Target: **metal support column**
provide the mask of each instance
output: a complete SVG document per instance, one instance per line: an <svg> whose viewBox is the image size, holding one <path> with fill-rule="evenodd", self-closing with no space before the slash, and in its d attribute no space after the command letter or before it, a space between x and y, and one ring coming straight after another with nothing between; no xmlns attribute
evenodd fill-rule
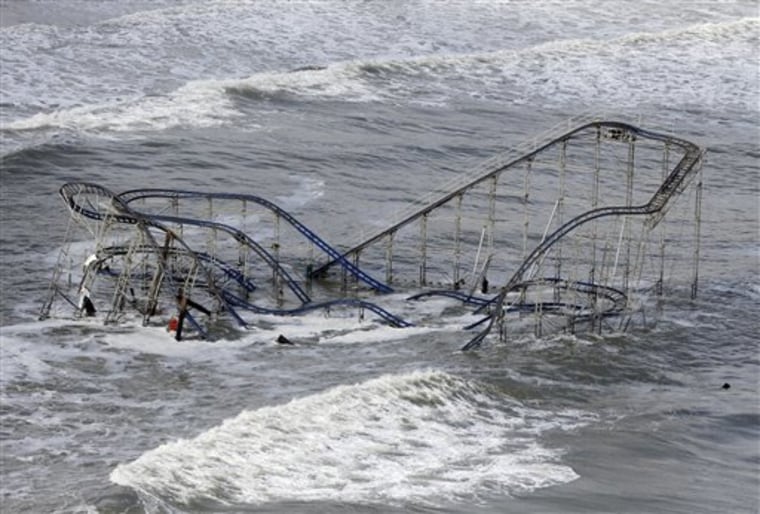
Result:
<svg viewBox="0 0 760 514"><path fill-rule="evenodd" d="M529 221L530 217L529 213L530 189L530 180L532 169L533 159L531 158L526 160L526 169L524 177L524 190L523 197L524 209L523 232L523 245L522 260L526 260L528 253L528 239Z"/></svg>
<svg viewBox="0 0 760 514"><path fill-rule="evenodd" d="M658 231L659 235L659 268L658 279L656 283L656 293L658 297L662 297L664 290L665 251L665 230L666 220L663 218L659 223L659 227ZM661 179L664 181L669 171L669 164L670 142L666 141L664 145L662 171Z"/></svg>
<svg viewBox="0 0 760 514"><path fill-rule="evenodd" d="M395 234L395 232L389 232L386 249L386 283L390 285L393 284L393 245Z"/></svg>
<svg viewBox="0 0 760 514"><path fill-rule="evenodd" d="M699 266L701 238L701 215L702 201L703 179L703 172L704 156L701 156L699 164L700 167L698 172L695 196L695 227L694 229L695 245L693 268L693 279L691 289L691 298L695 300L698 290Z"/></svg>
<svg viewBox="0 0 760 514"><path fill-rule="evenodd" d="M457 195L456 208L455 227L454 242L455 246L454 251L454 258L453 281L452 288L459 290L461 253L461 213L463 194Z"/></svg>
<svg viewBox="0 0 760 514"><path fill-rule="evenodd" d="M428 213L425 213L421 219L421 232L420 236L421 240L420 253L420 260L421 258L419 273L420 273L419 280L419 285L423 288L426 284L427 260L427 231Z"/></svg>
<svg viewBox="0 0 760 514"><path fill-rule="evenodd" d="M633 204L634 166L635 142L635 136L629 133L629 142L626 181L626 207L631 207ZM630 273L631 243L631 223L625 223L625 232L626 250L624 271L623 278L623 290L627 296L629 287Z"/></svg>

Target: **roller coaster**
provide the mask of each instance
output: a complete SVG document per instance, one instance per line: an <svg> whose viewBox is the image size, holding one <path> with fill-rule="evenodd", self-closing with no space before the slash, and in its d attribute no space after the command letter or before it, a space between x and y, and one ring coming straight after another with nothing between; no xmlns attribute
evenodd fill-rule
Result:
<svg viewBox="0 0 760 514"><path fill-rule="evenodd" d="M682 138L646 130L629 123L588 117L570 120L446 181L392 216L387 223L366 237L333 246L273 201L254 195L169 189L136 189L118 193L96 183L70 182L59 189L70 219L39 318L71 313L113 324L142 318L142 324L164 323L171 317L186 325L197 337L213 339L216 328L231 322L245 329L270 316L296 316L310 311L370 313L383 322L400 329L420 322L401 317L406 304L436 297L462 306L473 315L464 350L475 349L494 332L504 341L512 331L580 331L625 330L653 295L659 303L686 282L692 297L697 295L704 149Z"/></svg>

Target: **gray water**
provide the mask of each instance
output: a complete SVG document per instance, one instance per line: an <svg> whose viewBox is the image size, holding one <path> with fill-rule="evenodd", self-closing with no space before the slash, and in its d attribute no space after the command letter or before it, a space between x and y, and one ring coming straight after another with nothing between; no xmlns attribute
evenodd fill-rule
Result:
<svg viewBox="0 0 760 514"><path fill-rule="evenodd" d="M0 2L2 75L0 243L2 247L1 345L0 511L16 512L758 512L760 483L758 160L760 153L759 15L757 2L514 2L34 1ZM276 328L255 328L231 340L177 342L151 327L108 327L79 320L36 321L68 219L56 191L66 180L96 181L113 190L165 186L256 194L279 201L328 241L345 248L373 222L390 218L402 199L421 197L433 181L443 180L570 117L590 112L637 119L640 126L677 134L707 147L699 298L675 297L655 327L605 336L559 335L490 342L474 353L457 351L469 336L460 329L393 329L374 323L355 329L318 314L284 320ZM273 343L280 331L301 342L290 348Z"/></svg>

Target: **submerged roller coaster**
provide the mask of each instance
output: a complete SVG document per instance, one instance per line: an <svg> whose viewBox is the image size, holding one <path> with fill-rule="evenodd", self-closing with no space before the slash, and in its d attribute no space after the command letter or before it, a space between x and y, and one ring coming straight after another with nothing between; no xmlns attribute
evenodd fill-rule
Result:
<svg viewBox="0 0 760 514"><path fill-rule="evenodd" d="M414 324L400 316L405 303L439 297L470 310L473 316L464 350L476 349L492 332L504 339L513 332L625 330L653 296L657 305L686 285L692 297L697 294L704 149L682 138L643 129L625 122L585 118L570 121L464 172L401 210L369 236L333 246L277 204L255 195L167 189L140 189L117 193L95 183L66 183L59 192L71 216L40 318L71 312L112 323L142 318L143 325L179 317L178 340L184 324L199 337L208 338L229 320L243 327L253 326L265 316L293 316L315 310L369 313L397 328Z"/></svg>

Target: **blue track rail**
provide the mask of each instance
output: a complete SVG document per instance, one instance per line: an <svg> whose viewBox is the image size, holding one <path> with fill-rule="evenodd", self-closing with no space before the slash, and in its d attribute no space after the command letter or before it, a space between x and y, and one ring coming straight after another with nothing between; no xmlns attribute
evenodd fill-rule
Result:
<svg viewBox="0 0 760 514"><path fill-rule="evenodd" d="M283 279L290 289L298 298L304 304L308 304L312 300L300 285L279 263L272 255L245 233L234 227L221 223L182 217L163 215L150 215L151 219L166 223L182 224L214 229L227 233L234 237L238 242L245 245L252 250L258 255Z"/></svg>
<svg viewBox="0 0 760 514"><path fill-rule="evenodd" d="M224 295L226 300L239 308L259 314L264 314L284 316L288 316L297 315L317 310L328 310L332 307L347 306L361 308L373 312L386 321L392 326L399 328L407 328L413 326L412 324L373 303L358 299L345 298L310 304L293 309L274 309L261 307L251 303L244 299L225 290L221 293Z"/></svg>
<svg viewBox="0 0 760 514"><path fill-rule="evenodd" d="M272 202L263 198L254 195L226 193L207 193L182 190L158 189L135 189L119 194L120 198L125 204L129 204L139 199L160 198L180 199L193 198L231 200L251 202L260 205L279 216L292 226L309 241L331 258L333 263L338 264L350 274L380 293L389 293L393 291L391 287L368 274L355 265L339 251L330 245L288 212Z"/></svg>
<svg viewBox="0 0 760 514"><path fill-rule="evenodd" d="M296 315L316 310L327 310L332 307L347 306L361 308L373 312L393 326L403 328L413 326L412 324L373 303L358 299L340 299L323 302L304 304L300 307L292 309L276 309L259 306L231 292L227 288L221 287L220 293L228 303L242 309L259 314L287 316ZM249 292L253 292L257 287L241 273L227 262L202 252L196 252L196 256L201 260L210 264L219 269L223 273ZM98 254L99 258L97 264L100 268L110 259L127 253L127 248L122 246L115 246L102 249ZM151 246L137 247L136 252L145 252L156 253L160 251L169 255L182 253L174 248L168 250L158 249Z"/></svg>
<svg viewBox="0 0 760 514"><path fill-rule="evenodd" d="M613 122L596 122L574 129L571 134L596 125L628 131L633 134L664 142L684 149L684 155L646 204L635 206L612 206L593 209L571 219L545 238L525 259L496 296L486 305L479 307L477 312L481 312L488 307L492 307L491 313L486 316L488 323L486 327L461 348L465 351L478 347L490 332L496 320L501 320L504 314L504 304L508 293L514 291L524 279L525 273L536 263L562 238L579 227L593 220L605 217L640 216L653 216L660 214L677 191L681 190L696 173L704 152L700 147L686 140L644 130L625 123ZM655 223L660 220L654 216L652 219Z"/></svg>
<svg viewBox="0 0 760 514"><path fill-rule="evenodd" d="M408 327L413 325L373 303L364 300L346 298L314 303L298 284L268 251L239 229L223 223L169 215L141 213L127 204L141 198L208 198L242 200L254 202L274 212L288 222L310 241L331 256L340 256L339 252L325 242L291 215L271 202L251 195L221 194L211 194L188 191L162 190L134 190L118 195L99 185L90 183L68 183L60 188L60 194L71 211L85 218L103 222L114 222L140 226L153 244L137 246L133 251L156 254L162 258L162 266L166 267L165 259L174 254L187 255L198 263L207 276L207 289L243 327L248 325L235 310L240 309L261 314L294 315L316 310L326 310L332 307L349 306L371 311L394 327ZM164 224L180 224L215 229L229 234L237 241L254 251L279 275L302 302L302 306L292 309L277 309L258 306L239 296L224 287L218 287L207 266L216 268L238 285L251 293L257 287L237 269L225 261L204 252L194 251L173 231ZM380 292L392 292L390 288L379 282L344 258L342 264L348 272ZM181 248L160 246L147 231L148 226L167 233ZM129 251L127 247L117 246L99 250L98 266L119 255L125 255ZM189 313L185 316L191 326L203 336L207 337L207 331ZM101 201L97 207L90 200L89 195L107 199L111 203L104 207ZM169 274L164 274L171 284L174 294L180 290Z"/></svg>
<svg viewBox="0 0 760 514"><path fill-rule="evenodd" d="M552 133L519 155L515 152L504 158L490 161L487 166L442 192L440 196L428 202L415 204L411 213L344 252L338 251L289 213L269 200L253 195L229 193L213 193L168 189L134 189L117 195L100 185L89 183L69 183L60 188L60 193L72 213L92 220L136 225L150 243L143 250L158 253L158 267L166 267L168 251L182 252L192 257L205 275L207 292L241 324L246 324L234 309L239 309L262 314L293 315L334 306L351 306L369 310L394 326L404 327L412 325L371 302L359 299L345 298L315 303L298 283L267 250L238 228L216 221L142 212L133 207L135 200L158 198L171 199L231 200L256 204L276 215L327 256L328 261L310 272L310 277L318 277L337 264L349 275L380 293L391 293L392 288L359 268L356 263L361 250L395 233L402 227L426 215L480 184L537 155L552 146L576 137L582 131L594 128L598 138L603 128L631 137L660 141L683 152L681 159L672 169L646 203L640 205L610 206L594 208L574 217L543 238L527 256L494 297L488 298L477 297L458 290L428 291L410 298L414 299L438 295L456 299L475 307L475 314L488 313L467 328L481 327L479 332L461 350L476 349L507 312L522 312L536 309L577 319L617 315L625 311L628 302L624 291L588 282L570 282L559 278L532 279L530 270L544 258L558 242L580 227L600 218L636 216L644 217L645 227L653 228L662 219L672 198L685 189L700 168L704 150L691 142L668 135L647 131L623 122L594 120L587 121L561 134ZM226 233L261 258L298 298L302 305L292 309L277 309L258 306L232 292L228 286L231 282L252 293L256 286L229 263L205 253L194 251L170 228L169 224L196 226ZM540 285L571 290L604 300L604 311L591 313L587 306L559 301L510 303L506 295ZM167 245L158 245L150 228L165 232ZM224 275L221 288L211 273L212 267L218 279L219 271ZM202 333L206 331L191 317L190 324ZM174 280L167 274L172 291L179 290ZM176 241L176 248L167 248L170 237Z"/></svg>
<svg viewBox="0 0 760 514"><path fill-rule="evenodd" d="M217 268L225 275L234 281L249 293L254 292L257 288L253 282L237 269L225 261L212 256L204 252L196 252L197 258ZM129 249L123 246L113 246L104 248L98 251L98 255L97 267L102 269L104 264L109 260L115 257L125 255ZM137 253L156 253L157 250L152 246L145 245L135 249ZM185 254L174 248L162 249L160 251L169 255L174 255ZM108 273L113 275L113 272Z"/></svg>
<svg viewBox="0 0 760 514"><path fill-rule="evenodd" d="M241 326L248 326L245 322L237 313L232 305L227 302L215 285L211 274L204 264L202 259L189 247L179 235L158 221L132 210L110 190L98 184L83 182L64 184L58 192L71 211L85 218L101 222L111 221L124 224L136 225L144 234L157 255L162 256L163 248L155 240L148 227L154 228L164 233L182 247L184 253L194 260L207 279L209 294L219 302ZM190 315L186 317L193 328L200 333L203 338L208 337L208 331L203 327ZM86 196L93 195L100 198L108 199L110 206L94 206ZM175 296L179 293L181 288L175 283L169 274L165 274L166 278L172 292ZM166 261L163 256L158 262L166 270Z"/></svg>

